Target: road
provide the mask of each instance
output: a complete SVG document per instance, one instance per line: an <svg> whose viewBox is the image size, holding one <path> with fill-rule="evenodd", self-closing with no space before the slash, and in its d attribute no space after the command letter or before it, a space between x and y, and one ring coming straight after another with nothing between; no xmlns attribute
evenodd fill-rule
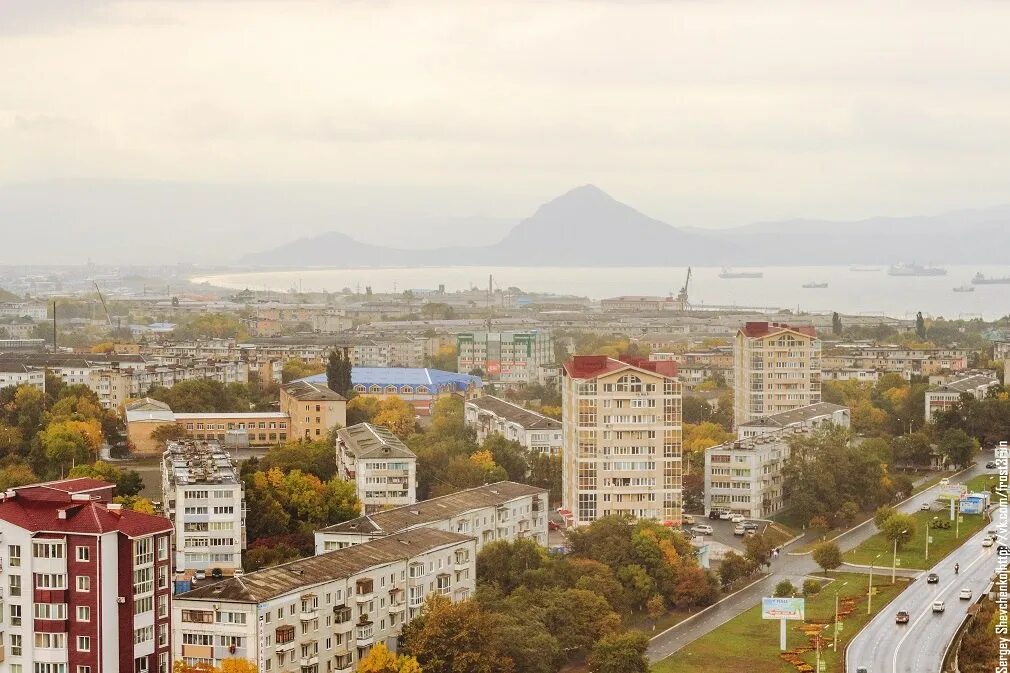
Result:
<svg viewBox="0 0 1010 673"><path fill-rule="evenodd" d="M941 577L938 584L928 584L924 576L916 581L879 614L850 642L846 656L848 673L855 673L858 667L866 667L870 673L932 673L939 670L946 647L954 636L968 608L988 585L997 565L996 546L983 548L980 543L987 534L983 529L931 569ZM903 625L895 624L895 615L901 609L910 614L910 623ZM946 607L943 613L932 613L932 602L943 599ZM972 600L959 600L959 593L964 588L972 589ZM954 563L960 563L960 573L954 574Z"/></svg>
<svg viewBox="0 0 1010 673"><path fill-rule="evenodd" d="M795 585L801 584L804 577L817 573L819 569L809 554L801 555L781 554L772 564L769 576L748 588L729 597L653 638L647 651L648 658L655 662L667 657L736 616L759 603L762 596L770 596L775 585L783 579L788 579ZM844 533L835 540L843 552L851 549L874 535L878 531L871 520ZM934 487L895 507L899 512L912 513L918 510L922 503L935 497L938 487ZM962 483L986 471L984 467L985 462L992 459L992 450L983 452L976 464L953 479L953 483ZM844 565L840 570L848 572L856 569ZM870 673L878 673L872 669Z"/></svg>

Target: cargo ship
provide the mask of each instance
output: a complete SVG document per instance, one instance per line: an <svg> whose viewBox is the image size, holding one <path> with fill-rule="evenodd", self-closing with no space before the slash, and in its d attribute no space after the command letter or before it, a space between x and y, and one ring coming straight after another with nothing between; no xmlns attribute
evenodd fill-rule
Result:
<svg viewBox="0 0 1010 673"><path fill-rule="evenodd" d="M743 272L734 271L728 267L724 267L720 273L718 274L719 278L728 279L760 278L763 278L763 272Z"/></svg>
<svg viewBox="0 0 1010 673"><path fill-rule="evenodd" d="M916 264L898 264L891 266L888 270L888 275L895 276L943 276L947 275L947 269L940 267L921 266Z"/></svg>
<svg viewBox="0 0 1010 673"><path fill-rule="evenodd" d="M1010 277L989 278L980 273L978 273L972 278L971 283L976 285L991 284L1010 284Z"/></svg>
<svg viewBox="0 0 1010 673"><path fill-rule="evenodd" d="M828 282L823 282L819 283L817 282L810 282L802 285L802 288L807 289L823 289L828 287Z"/></svg>

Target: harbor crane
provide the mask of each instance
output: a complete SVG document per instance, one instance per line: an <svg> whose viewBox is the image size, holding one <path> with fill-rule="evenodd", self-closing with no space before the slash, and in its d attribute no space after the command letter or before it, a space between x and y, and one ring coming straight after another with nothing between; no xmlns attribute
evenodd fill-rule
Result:
<svg viewBox="0 0 1010 673"><path fill-rule="evenodd" d="M688 267L685 281L676 298L676 310L683 311L687 310L689 306L688 295L688 291L692 273L691 267Z"/></svg>

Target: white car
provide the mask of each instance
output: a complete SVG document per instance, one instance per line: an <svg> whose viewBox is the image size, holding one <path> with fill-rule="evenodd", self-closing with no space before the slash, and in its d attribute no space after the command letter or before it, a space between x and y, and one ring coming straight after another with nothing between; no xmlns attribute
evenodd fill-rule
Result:
<svg viewBox="0 0 1010 673"><path fill-rule="evenodd" d="M941 613L945 611L945 603L941 600L937 600L932 603L932 612L937 613Z"/></svg>
<svg viewBox="0 0 1010 673"><path fill-rule="evenodd" d="M691 532L697 535L709 535L713 534L714 530L711 525L703 524L698 524L690 529Z"/></svg>
<svg viewBox="0 0 1010 673"><path fill-rule="evenodd" d="M733 515L731 518L731 522L735 524L742 524L745 520L743 516L738 514L737 515Z"/></svg>
<svg viewBox="0 0 1010 673"><path fill-rule="evenodd" d="M747 529L741 524L737 524L734 528L733 533L734 535L741 536L745 535L747 533Z"/></svg>
<svg viewBox="0 0 1010 673"><path fill-rule="evenodd" d="M722 511L719 516L720 520L731 520L734 516L731 512L727 511Z"/></svg>
<svg viewBox="0 0 1010 673"><path fill-rule="evenodd" d="M986 536L985 538L984 536L982 543L981 543L983 547L992 547L994 543L994 541L992 537Z"/></svg>
<svg viewBox="0 0 1010 673"><path fill-rule="evenodd" d="M926 502L921 505L920 510L923 511L930 511L931 509L931 504L927 502Z"/></svg>
<svg viewBox="0 0 1010 673"><path fill-rule="evenodd" d="M965 588L960 591L959 596L959 600L971 600L972 596L972 590L969 588Z"/></svg>
<svg viewBox="0 0 1010 673"><path fill-rule="evenodd" d="M682 523L690 525L695 523L695 517L690 514L682 514Z"/></svg>

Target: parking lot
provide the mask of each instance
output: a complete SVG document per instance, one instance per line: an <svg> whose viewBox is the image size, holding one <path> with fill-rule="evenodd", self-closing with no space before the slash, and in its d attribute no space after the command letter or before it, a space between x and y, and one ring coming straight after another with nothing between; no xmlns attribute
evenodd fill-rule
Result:
<svg viewBox="0 0 1010 673"><path fill-rule="evenodd" d="M733 535L733 531L736 525L727 520L710 519L706 516L699 515L695 515L695 524L684 526L684 531L686 535L691 536L690 529L692 525L705 524L712 526L714 533L710 535L701 536L704 540L717 542L739 551L744 551L744 536ZM752 521L759 526L757 532L762 533L768 524L762 521ZM746 522L752 522L748 519L745 519Z"/></svg>

